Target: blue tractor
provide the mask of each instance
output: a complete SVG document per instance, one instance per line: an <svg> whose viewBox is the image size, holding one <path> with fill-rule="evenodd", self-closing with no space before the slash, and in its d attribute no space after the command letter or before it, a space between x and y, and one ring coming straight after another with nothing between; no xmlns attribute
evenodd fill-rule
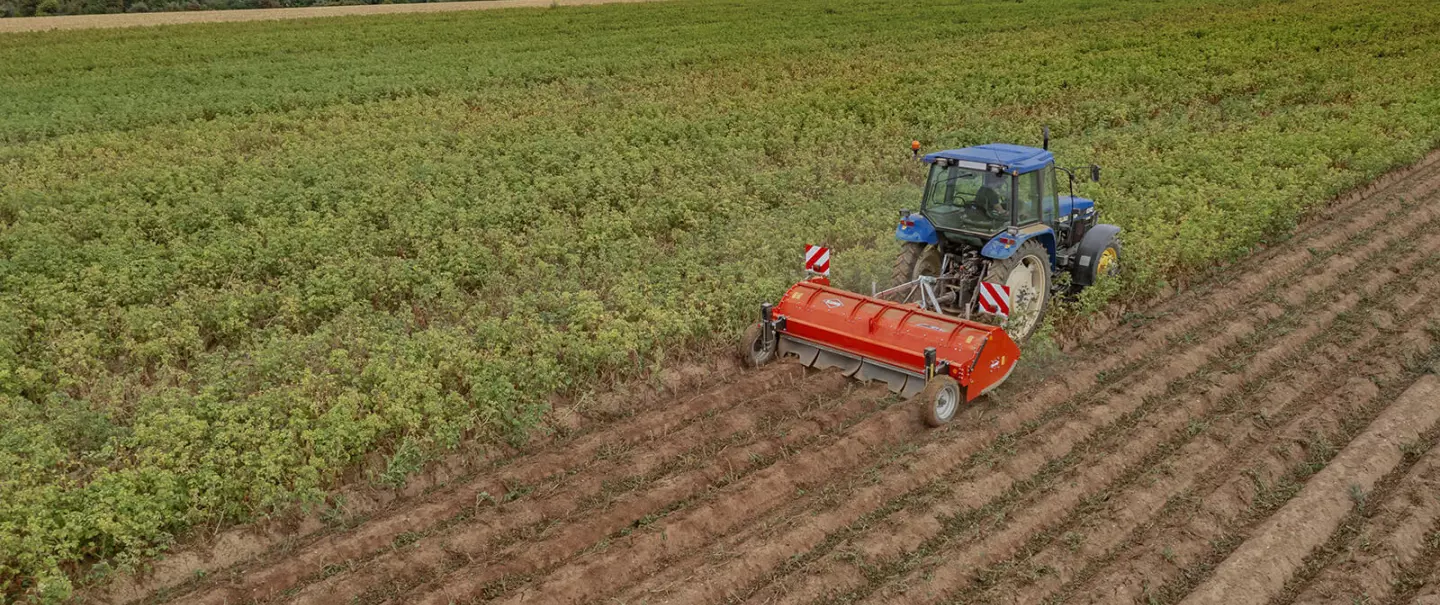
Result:
<svg viewBox="0 0 1440 605"><path fill-rule="evenodd" d="M1041 324L1053 296L1061 290L1055 276L1068 272L1072 289L1084 288L1119 270L1121 254L1120 227L1098 223L1099 213L1093 201L1074 196L1074 171L1055 166L1053 154L1048 151L1048 131L1043 149L1002 143L935 152L922 156L929 169L919 212L902 210L895 237L903 244L895 263L890 291L926 306L968 319L994 307L996 293L1004 297L1005 315L1000 322L1014 341L1024 343ZM1069 195L1060 195L1058 173L1067 174ZM1099 181L1099 166L1090 165L1090 179ZM984 281L1006 288L981 287Z"/></svg>

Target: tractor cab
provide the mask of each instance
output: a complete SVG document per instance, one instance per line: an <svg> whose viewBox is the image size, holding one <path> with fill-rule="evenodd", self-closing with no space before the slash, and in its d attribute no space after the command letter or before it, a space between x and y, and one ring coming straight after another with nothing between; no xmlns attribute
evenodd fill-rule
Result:
<svg viewBox="0 0 1440 605"><path fill-rule="evenodd" d="M1036 227L1048 228L1051 233L1044 245L1050 253L1068 247L1083 238L1088 219L1094 216L1094 201L1059 193L1058 173L1052 153L1043 149L1007 144L990 144L938 152L924 156L923 161L929 165L929 173L921 203L921 214L941 237L980 248L995 239L1002 247L1016 235L1038 231Z"/></svg>

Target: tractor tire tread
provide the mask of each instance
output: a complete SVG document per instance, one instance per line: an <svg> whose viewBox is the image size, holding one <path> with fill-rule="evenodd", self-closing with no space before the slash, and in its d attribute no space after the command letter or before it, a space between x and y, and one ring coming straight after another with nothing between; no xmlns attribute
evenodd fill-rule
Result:
<svg viewBox="0 0 1440 605"><path fill-rule="evenodd" d="M901 251L897 256L893 269L890 287L894 287L912 281L915 277L916 267L928 261L933 264L934 273L938 273L940 266L940 254L939 249L923 243L913 242L902 243Z"/></svg>

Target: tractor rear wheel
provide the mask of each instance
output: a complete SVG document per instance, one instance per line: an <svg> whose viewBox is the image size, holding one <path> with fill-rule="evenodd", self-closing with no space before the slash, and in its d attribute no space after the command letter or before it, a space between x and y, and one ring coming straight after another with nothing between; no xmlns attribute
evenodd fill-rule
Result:
<svg viewBox="0 0 1440 605"><path fill-rule="evenodd" d="M938 276L941 269L941 254L937 247L915 242L902 243L901 250L895 261L890 288L915 280L922 275Z"/></svg>
<svg viewBox="0 0 1440 605"><path fill-rule="evenodd" d="M1049 254L1045 247L1033 240L1026 242L1007 259L990 261L984 281L1006 286L1010 289L1010 314L1001 324L1016 343L1022 344L1030 338L1042 323L1051 297L1051 278Z"/></svg>

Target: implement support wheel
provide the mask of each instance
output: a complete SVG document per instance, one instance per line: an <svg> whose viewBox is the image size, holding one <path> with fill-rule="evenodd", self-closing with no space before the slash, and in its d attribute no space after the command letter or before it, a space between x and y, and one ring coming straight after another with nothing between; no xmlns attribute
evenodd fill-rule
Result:
<svg viewBox="0 0 1440 605"><path fill-rule="evenodd" d="M739 352L742 365L748 368L755 368L767 364L775 358L778 347L778 337L772 336L767 347L763 326L757 323L750 326L745 330L740 343Z"/></svg>
<svg viewBox="0 0 1440 605"><path fill-rule="evenodd" d="M936 427L949 423L955 416L964 400L963 394L959 383L950 376L941 375L931 378L926 384L924 389L917 398L921 405L922 416L926 424L932 427Z"/></svg>

